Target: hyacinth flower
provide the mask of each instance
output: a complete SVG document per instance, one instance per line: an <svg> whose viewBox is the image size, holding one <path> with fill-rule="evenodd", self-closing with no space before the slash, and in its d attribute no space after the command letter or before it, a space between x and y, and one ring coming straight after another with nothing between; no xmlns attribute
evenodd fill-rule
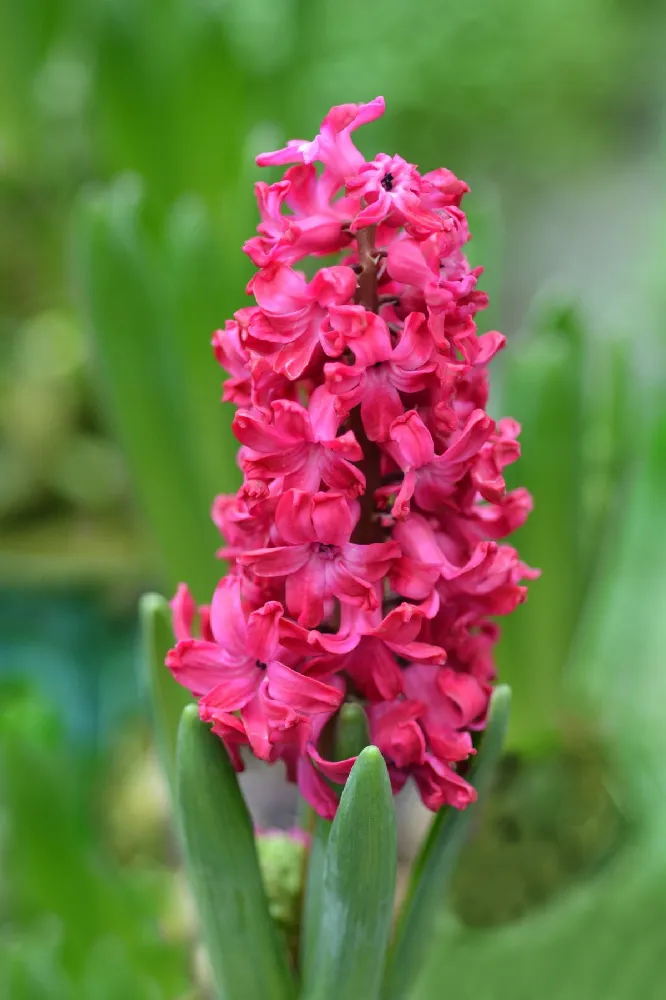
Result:
<svg viewBox="0 0 666 1000"><path fill-rule="evenodd" d="M507 492L501 470L519 454L515 421L494 422L487 414L488 363L506 341L496 331L477 336L475 315L488 303L463 252L470 235L460 203L468 187L447 172L421 173L400 157L380 154L368 163L354 145L351 132L383 113L382 99L332 109L313 142L293 141L283 149L257 157L261 166L293 164L278 183L257 185L261 232L244 247L259 269L246 289L256 300L213 336L216 356L233 371L233 391L226 396L242 404L233 422L245 484L237 496L216 501L226 509L223 523L245 518L246 536L225 551L231 565L203 615L208 624L198 636L184 633L166 659L171 672L199 701L201 717L211 723L241 768L240 746L269 762L283 761L307 801L323 818L333 818L338 800L332 783L350 771L356 758L327 760L321 735L344 700L361 701L372 732L376 726L395 791L413 777L428 807L467 806L476 795L458 768L474 751L471 733L483 727L494 678L487 666L489 625L525 600L525 581L534 575L509 545L497 545L497 525L506 534L520 526L531 508L524 491ZM410 622L410 642L395 645L377 638L378 628L397 617ZM321 268L309 282L296 266L302 259L339 253L339 263ZM424 687L409 678L424 667L415 647L428 649L430 683ZM177 621L189 596L184 590L173 603ZM407 716L413 738L402 739Z"/></svg>
<svg viewBox="0 0 666 1000"><path fill-rule="evenodd" d="M240 928L220 925L220 904L208 874L222 864L210 831L238 839L225 870L228 894L255 892L237 881L239 868L256 866L241 844L250 829L233 773L243 769L248 753L269 764L281 763L316 818L297 964L306 996L378 996L390 929L395 868L395 832L391 797L412 780L425 806L438 814L394 946L394 962L417 959L421 935L409 932L428 911L428 892L439 892L453 844L501 741L506 698L494 695L493 649L501 631L496 618L509 614L526 599L526 583L537 575L504 539L524 523L532 507L527 490L507 490L502 470L519 456L518 425L509 417L496 423L488 414L488 364L506 342L498 332L477 333L476 316L489 302L463 252L470 235L461 202L469 188L444 168L423 174L400 157L381 153L368 163L353 143L352 132L383 114L383 98L331 109L313 142L297 140L256 158L260 166L289 166L281 181L256 185L261 224L243 249L259 269L246 287L255 304L245 305L213 335L214 356L230 376L223 397L239 407L233 422L244 483L236 494L217 498L212 508L228 567L206 606L198 607L184 582L170 604L175 642L166 653L166 668L197 702L183 714L175 779L187 856L218 983L228 996L295 995L288 971L254 896L254 916L271 971L267 980L243 980L232 943ZM373 936L377 959L352 961L356 917ZM321 943L326 907L340 907L348 908L335 942ZM298 264L318 256L328 260L309 280Z"/></svg>

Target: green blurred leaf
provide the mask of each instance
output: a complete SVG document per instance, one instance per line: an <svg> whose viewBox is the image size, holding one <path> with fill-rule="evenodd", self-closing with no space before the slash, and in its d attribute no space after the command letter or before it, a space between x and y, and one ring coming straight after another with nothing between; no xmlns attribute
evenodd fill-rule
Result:
<svg viewBox="0 0 666 1000"><path fill-rule="evenodd" d="M508 356L502 407L521 423L521 460L509 471L509 485L525 485L533 495L535 508L524 527L510 539L528 564L542 570L542 577L530 584L527 603L502 622L502 640L498 652L499 673L515 693L508 744L531 750L540 749L556 732L562 705L562 679L584 594L583 525L583 338L584 334L578 313L569 305L544 305L530 324L531 340Z"/></svg>
<svg viewBox="0 0 666 1000"><path fill-rule="evenodd" d="M458 858L467 838L477 809L483 805L483 796L489 787L495 765L500 755L508 724L511 693L507 686L499 686L492 697L488 722L481 745L467 777L477 791L481 803L461 811L453 809L441 810L434 819L427 838L414 864L409 891L402 908L394 941L389 956L382 1000L404 1000L416 973L425 962L431 949L440 947L440 942L434 939L431 929L448 907L447 893Z"/></svg>
<svg viewBox="0 0 666 1000"><path fill-rule="evenodd" d="M109 402L127 456L143 511L164 562L170 586L185 578L201 599L209 595L218 574L214 562L216 533L208 518L211 503L209 470L203 470L190 446L187 404L179 383L182 358L173 357L169 337L164 335L170 321L166 304L168 300L155 267L154 254L141 224L142 187L134 178L123 177L107 190L84 196L79 203L75 221L73 247L74 269L80 300L96 344ZM209 457L213 466L220 453ZM208 332L201 331L204 342Z"/></svg>
<svg viewBox="0 0 666 1000"><path fill-rule="evenodd" d="M342 705L336 720L335 747L337 760L345 760L358 755L370 742L369 726L366 712L360 704L355 702L350 702Z"/></svg>
<svg viewBox="0 0 666 1000"><path fill-rule="evenodd" d="M193 704L183 710L178 739L176 781L178 812L188 870L215 981L220 997L226 1000L248 1000L251 996L268 1000L287 1000L295 995L285 955L270 915L257 859L251 819L238 785L235 773L223 744L199 719L197 707Z"/></svg>
<svg viewBox="0 0 666 1000"><path fill-rule="evenodd" d="M175 779L175 765L179 723L184 708L191 700L189 693L177 683L165 665L166 654L174 642L169 604L158 594L146 594L140 600L142 676L149 690L152 715L162 766L172 787Z"/></svg>
<svg viewBox="0 0 666 1000"><path fill-rule="evenodd" d="M95 791L103 775L99 760L66 744L52 712L28 691L8 697L3 689L3 711L0 715L0 817L3 825L2 878L0 882L0 910L3 926L0 936L0 987L8 977L10 986L2 996L40 999L93 995L84 987L93 954L112 952L123 957L123 995L142 998L178 996L185 987L186 957L181 943L165 940L159 925L160 908L164 903L166 886L158 873L121 868L104 847L93 815L97 802ZM96 963L98 978L102 966Z"/></svg>
<svg viewBox="0 0 666 1000"><path fill-rule="evenodd" d="M666 923L666 859L662 835L666 818L666 782L663 765L666 746L663 711L666 694L663 654L666 643L666 536L662 529L666 489L666 417L660 392L643 394L643 417L633 430L634 468L629 488L617 503L622 520L612 524L604 545L604 554L571 662L566 688L571 703L592 712L608 751L616 793L634 825L624 846L596 877L582 882L528 920L489 932L470 931L445 913L433 931L428 963L413 972L421 975L408 1000L427 1000L440 994L442 982L458 1000L525 1000L545 994L549 1000L659 1000L666 992L666 965L663 958L663 928Z"/></svg>
<svg viewBox="0 0 666 1000"><path fill-rule="evenodd" d="M394 803L385 763L378 749L371 746L361 752L345 785L327 845L323 871L323 889L315 959L303 983L303 1000L333 1000L342 997L357 997L372 1000L378 997L393 910L397 859Z"/></svg>

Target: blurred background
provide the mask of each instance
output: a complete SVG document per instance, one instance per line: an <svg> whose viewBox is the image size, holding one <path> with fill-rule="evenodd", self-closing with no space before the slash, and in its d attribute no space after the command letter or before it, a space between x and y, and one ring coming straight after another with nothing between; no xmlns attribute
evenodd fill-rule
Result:
<svg viewBox="0 0 666 1000"><path fill-rule="evenodd" d="M589 970L582 998L666 994L666 965L654 929L666 921L666 798L662 763L666 747L666 326L665 313L666 3L653 0L468 0L466 4L282 0L0 0L0 998L193 998L192 919L175 860L166 796L151 747L146 700L137 669L137 598L148 588L170 594L182 578L205 600L217 578L216 533L208 517L212 497L238 484L228 409L219 405L220 375L209 348L211 331L242 304L249 266L239 247L256 225L254 154L294 136L312 137L330 105L385 95L388 114L359 139L364 151L398 152L424 169L445 165L470 182L471 258L487 267L483 286L492 294L487 325L507 332L510 345L494 367L493 409L523 422L523 457L513 475L535 495L535 512L515 544L544 574L505 630L498 663L516 698L509 743L494 792L453 884L453 905L460 923L447 951L446 975L460 997L487 995L469 979L468 949L475 947L475 975L492 979L495 999L510 969L553 966L541 995L555 998L562 965ZM262 821L289 822L289 803L276 773L269 784L250 773L249 790ZM404 807L403 852L407 860L425 824L410 799ZM639 992L637 976L657 992Z"/></svg>

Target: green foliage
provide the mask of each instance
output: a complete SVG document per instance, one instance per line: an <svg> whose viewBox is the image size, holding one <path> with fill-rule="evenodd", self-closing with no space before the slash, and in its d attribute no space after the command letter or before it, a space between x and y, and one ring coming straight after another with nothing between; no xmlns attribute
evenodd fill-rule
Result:
<svg viewBox="0 0 666 1000"><path fill-rule="evenodd" d="M379 994L392 917L396 871L396 832L393 799L385 762L377 748L369 746L360 753L345 785L327 843L322 872L322 894L314 960L304 979L302 995L305 1000L332 1000L340 996L356 996L374 1000Z"/></svg>
<svg viewBox="0 0 666 1000"><path fill-rule="evenodd" d="M262 878L266 892L269 912L280 932L289 951L293 951L298 940L301 912L303 874L306 866L308 849L304 838L293 836L290 831L268 830L256 834L255 841Z"/></svg>
<svg viewBox="0 0 666 1000"><path fill-rule="evenodd" d="M149 524L172 588L183 578L189 582L197 596L207 597L218 574L213 557L217 536L208 516L214 494L234 484L234 454L227 443L229 432L219 406L219 379L205 339L193 334L205 325L199 309L185 323L185 314L193 293L193 278L205 255L206 233L190 224L195 206L185 202L176 206L168 219L165 243L155 248L142 221L142 196L137 178L124 177L108 191L89 195L80 205L74 237L75 268L80 280L81 296L91 334L95 338L107 394ZM163 279L170 277L168 295L163 294ZM182 231L187 239L179 240L175 234Z"/></svg>
<svg viewBox="0 0 666 1000"><path fill-rule="evenodd" d="M477 807L473 806L462 812L452 809L440 811L432 822L429 833L413 866L409 890L403 906L388 962L383 993L385 1000L399 1000L406 995L418 969L423 965L424 959L437 944L430 930L449 906L448 893L451 879L474 818ZM488 724L482 743L468 777L482 799L489 788L494 768L501 752L509 717L510 691L505 687L498 687L493 696Z"/></svg>
<svg viewBox="0 0 666 1000"><path fill-rule="evenodd" d="M156 917L166 897L167 883L160 872L122 870L102 846L94 822L94 788L101 775L97 765L73 752L65 743L56 720L31 693L11 693L4 691L4 710L0 719L0 817L2 829L2 878L0 892L0 995L21 1000L81 997L101 998L123 995L150 1000L169 1000L186 986L186 959L180 945L163 940Z"/></svg>
<svg viewBox="0 0 666 1000"><path fill-rule="evenodd" d="M155 594L147 594L142 597L140 605L143 681L149 694L155 736L164 772L173 788L174 779L178 728L183 709L191 700L188 692L176 682L165 664L166 655L174 642L170 610L165 599Z"/></svg>
<svg viewBox="0 0 666 1000"><path fill-rule="evenodd" d="M184 709L179 730L176 767L177 812L190 881L196 902L215 984L221 997L227 1000L241 1000L253 996L274 1000L287 1000L295 995L285 953L270 915L258 863L251 820L224 745L199 719L197 706L193 705Z"/></svg>
<svg viewBox="0 0 666 1000"><path fill-rule="evenodd" d="M622 495L622 525L609 536L601 571L590 596L565 685L570 700L593 708L604 741L619 801L632 824L624 845L601 871L573 887L526 920L492 931L469 930L448 914L442 916L429 957L409 1000L424 1000L437 995L442 981L459 998L526 999L547 988L548 998L628 1000L636 996L658 999L666 988L660 929L666 919L666 858L663 851L665 734L656 716L664 699L663 651L666 641L666 593L663 567L666 556L663 533L657 530L665 497L666 425L655 398L645 393L642 418L634 438L634 472L629 489Z"/></svg>

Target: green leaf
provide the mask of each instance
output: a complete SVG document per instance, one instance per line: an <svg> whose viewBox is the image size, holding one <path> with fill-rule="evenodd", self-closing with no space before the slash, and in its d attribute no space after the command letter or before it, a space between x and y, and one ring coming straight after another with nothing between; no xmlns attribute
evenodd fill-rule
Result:
<svg viewBox="0 0 666 1000"><path fill-rule="evenodd" d="M299 966L304 980L309 981L313 974L323 901L323 870L331 823L317 816L309 806L303 826L312 825L312 838L309 856L301 922ZM360 704L351 702L343 704L336 720L334 743L336 760L343 760L358 755L370 742L367 715Z"/></svg>
<svg viewBox="0 0 666 1000"><path fill-rule="evenodd" d="M303 1000L337 1000L342 997L374 1000L378 997L393 911L396 870L396 830L393 797L385 763L378 748L370 746L360 753L343 790L341 800L331 830L323 866L323 890L315 960L303 985Z"/></svg>
<svg viewBox="0 0 666 1000"><path fill-rule="evenodd" d="M155 250L144 219L145 202L141 182L133 177L121 177L108 188L86 193L79 201L73 233L73 270L79 298L96 351L106 393L106 399L130 467L137 495L172 587L186 579L199 599L207 599L218 575L213 552L220 539L210 521L211 490L208 470L204 473L187 439L191 429L187 397L181 393L180 381L183 358L175 359L167 332L173 320ZM206 353L209 330L199 331Z"/></svg>
<svg viewBox="0 0 666 1000"><path fill-rule="evenodd" d="M509 486L525 486L533 496L535 510L512 539L523 560L542 571L542 577L530 584L527 603L502 622L502 640L498 649L499 675L511 686L514 698L508 743L523 750L540 750L555 738L562 704L562 679L583 598L585 572L582 541L584 408L583 330L576 310L566 304L545 304L530 323L530 341L508 355L502 410L521 422L521 459L508 470Z"/></svg>
<svg viewBox="0 0 666 1000"><path fill-rule="evenodd" d="M179 729L176 771L177 806L190 882L196 902L218 996L224 1000L248 1000L255 997L264 1000L288 1000L295 995L285 955L269 912L257 858L251 819L223 743L199 720L197 706L184 708Z"/></svg>
<svg viewBox="0 0 666 1000"><path fill-rule="evenodd" d="M432 936L432 928L435 922L447 908L447 891L460 853L468 836L470 826L478 806L474 805L463 811L453 809L441 810L434 819L428 837L414 866L410 888L402 909L395 938L388 961L383 995L383 1000L404 1000L416 971L422 966L430 948L440 946ZM510 700L510 689L504 685L495 690L492 698L488 723L482 742L467 779L475 786L481 801L491 781L494 767L500 754L508 723Z"/></svg>
<svg viewBox="0 0 666 1000"><path fill-rule="evenodd" d="M356 702L350 702L342 705L336 721L335 747L337 760L345 760L358 755L370 742L368 719L364 708Z"/></svg>
<svg viewBox="0 0 666 1000"><path fill-rule="evenodd" d="M173 789L179 722L184 708L191 700L189 693L177 683L165 665L166 654L174 642L169 605L161 595L147 594L141 598L140 607L142 677L148 688L156 740L164 771Z"/></svg>
<svg viewBox="0 0 666 1000"><path fill-rule="evenodd" d="M318 816L311 810L311 814L313 824L303 899L299 945L299 968L304 982L309 982L313 979L316 969L318 935L321 923L324 889L323 876L326 851L332 823Z"/></svg>

